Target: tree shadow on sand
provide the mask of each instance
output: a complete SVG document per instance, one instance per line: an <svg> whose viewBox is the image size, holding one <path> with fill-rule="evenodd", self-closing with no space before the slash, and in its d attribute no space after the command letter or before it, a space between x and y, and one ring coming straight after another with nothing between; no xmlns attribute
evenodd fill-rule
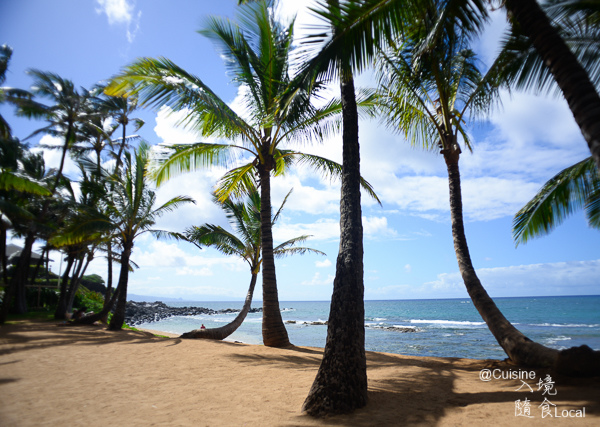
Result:
<svg viewBox="0 0 600 427"><path fill-rule="evenodd" d="M132 344L159 343L165 343L165 341L172 341L171 345L179 344L182 340L178 339L158 337L149 332L128 330L110 331L103 325L77 325L66 323L58 323L54 321L28 321L15 324L6 324L0 327L0 355L7 355L30 350L70 345L74 344L81 345L102 345L120 342Z"/></svg>
<svg viewBox="0 0 600 427"><path fill-rule="evenodd" d="M471 405L486 405L490 417L498 407L509 417L514 417L515 402L526 398L531 401L531 413L537 418L542 418L539 406L545 398L537 387L536 382L552 372L536 371L536 381L528 381L535 392L516 389L523 384L518 380L507 380L489 385L489 391L484 391L488 386L482 384L479 376L481 369L499 369L503 371L517 371L519 368L500 361L486 360L470 360L454 358L428 358L406 357L381 353L367 352L369 384L368 392L369 400L367 406L350 414L334 416L320 420L320 425L342 426L435 425L450 412L467 410ZM556 401L558 410L579 409L585 405L588 414L600 414L600 379L574 379L553 374L551 378L555 381L558 394L549 398ZM279 365L287 369L312 370L316 373L322 357L322 350L296 347L289 349L289 354L232 354L231 357L244 364L259 365ZM308 415L297 415L297 422L302 425ZM469 385L469 379L478 389L470 391L464 387ZM484 411L475 416L481 416L482 423L486 416ZM474 424L478 423L478 419L473 419ZM459 390L458 381L462 384ZM501 406L492 404L506 404Z"/></svg>

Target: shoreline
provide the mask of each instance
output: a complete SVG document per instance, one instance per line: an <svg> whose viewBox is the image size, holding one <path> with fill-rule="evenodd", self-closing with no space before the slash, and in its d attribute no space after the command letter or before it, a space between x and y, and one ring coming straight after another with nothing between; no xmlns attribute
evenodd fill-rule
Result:
<svg viewBox="0 0 600 427"><path fill-rule="evenodd" d="M542 370L535 372L535 380L526 379L533 391L523 390L522 380L502 377L485 382L480 379L482 369L501 372L519 371L517 367L495 360L405 356L387 353L367 352L369 387L369 404L351 414L316 420L301 413L301 408L319 367L323 349L307 347L279 349L259 345L155 337L152 330L110 332L101 326L59 326L54 322L23 322L0 326L0 419L2 424L14 426L63 425L102 426L115 423L122 425L222 425L303 426L342 425L364 426L381 425L479 425L485 423L502 426L523 425L546 425L548 419L542 418L540 404L548 397L558 412L553 413L553 423L560 425L598 425L600 421L600 379L554 378L556 395L543 396L534 384L548 374ZM521 404L527 400L531 418L517 415L517 401ZM585 416L575 419L576 411L585 407Z"/></svg>

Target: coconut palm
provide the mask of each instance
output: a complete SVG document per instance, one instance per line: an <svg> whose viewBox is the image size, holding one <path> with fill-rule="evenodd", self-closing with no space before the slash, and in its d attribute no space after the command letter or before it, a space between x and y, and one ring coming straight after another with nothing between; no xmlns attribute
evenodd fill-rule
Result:
<svg viewBox="0 0 600 427"><path fill-rule="evenodd" d="M518 25L518 30L530 40L562 92L585 139L596 164L600 170L600 97L586 70L579 62L576 56L561 36L559 30L554 27L538 2L534 0L504 0L502 4L514 25ZM598 6L596 2L576 1L563 1L554 6L564 12L573 11L593 12L598 13Z"/></svg>
<svg viewBox="0 0 600 427"><path fill-rule="evenodd" d="M212 165L223 165L232 169L219 181L217 193L221 201L230 196L239 197L252 191L254 174L258 175L261 195L262 248L263 270L263 343L268 346L284 347L290 344L280 313L273 250L271 200L271 175L279 175L294 163L303 163L317 168L326 174L337 175L342 171L339 166L323 158L285 149L283 145L289 142L319 140L337 128L336 123L329 120L340 112L340 102L332 101L320 108L315 107L310 100L322 90L322 85L310 79L300 85L290 79L290 55L293 37L293 23L284 26L276 20L266 1L240 7L239 25L219 18L211 18L201 33L218 43L234 80L241 88L245 114L238 114L197 77L185 71L167 59L143 59L126 68L125 72L115 79L109 93L127 92L137 94L142 104L168 107L187 114L183 121L203 135L224 138L238 143L200 143L175 147L175 152L161 166L156 176L159 183L178 173Z"/></svg>
<svg viewBox="0 0 600 427"><path fill-rule="evenodd" d="M315 72L330 78L339 77L343 109L343 163L342 194L340 208L341 222L340 251L337 259L326 346L322 363L303 407L308 414L315 416L349 412L366 404L367 393L366 359L364 351L364 300L362 230L360 198L357 178L360 174L360 156L358 138L358 117L355 106L355 95L353 74L369 67L378 48L386 44L386 40L400 38L406 22L412 22L415 15L421 8L421 1L383 0L367 0L357 1L321 0L316 12L325 22L323 29L305 40L307 45L318 46L319 51L304 66L306 76ZM484 21L486 11L482 0L447 2L448 13L466 29L473 30L480 28Z"/></svg>
<svg viewBox="0 0 600 427"><path fill-rule="evenodd" d="M543 185L539 192L516 214L513 223L513 238L517 244L525 243L532 238L548 234L557 226L561 224L567 216L580 209L584 209L590 227L600 228L600 176L592 156L584 160L564 169Z"/></svg>
<svg viewBox="0 0 600 427"><path fill-rule="evenodd" d="M431 149L439 147L446 163L449 180L453 240L460 271L467 290L475 306L498 342L513 362L531 366L552 366L559 352L533 342L517 330L502 314L485 290L477 276L470 257L463 221L459 160L461 152L459 137L463 140L463 145L470 149L471 145L464 124L469 115L485 114L494 103L499 87L497 63L493 65L486 75L482 75L477 68L475 55L468 47L470 37L452 23L444 23L443 9L433 0L429 8L424 10L418 24L406 31L404 42L395 48L387 50L383 55L381 72L382 104L389 125L402 133L412 144ZM425 38L424 35L431 34L431 28L445 25L446 30L439 32L440 38Z"/></svg>
<svg viewBox="0 0 600 427"><path fill-rule="evenodd" d="M211 224L205 224L199 227L195 226L187 229L184 234L187 240L199 247L212 247L227 255L236 255L248 263L251 273L251 281L244 305L241 311L232 322L219 328L203 329L197 329L183 334L181 338L196 338L223 339L232 334L242 323L250 309L255 286L262 261L261 256L261 219L260 212L261 198L257 190L248 195L247 203L237 202L227 198L223 203L216 196L214 200L225 213L234 231L233 233L217 225ZM275 257L282 257L294 254L303 254L309 252L324 255L321 251L305 247L299 247L295 245L306 240L309 236L305 235L294 238L274 247L273 252ZM291 192L289 192L272 220L273 226L278 219Z"/></svg>
<svg viewBox="0 0 600 427"><path fill-rule="evenodd" d="M0 86L0 104L8 102L18 105L20 101L31 99L32 95L28 92L20 89ZM6 45L0 45L0 85L4 84L9 63L13 52L12 48ZM0 139L9 139L12 137L10 125L8 123L2 115L0 115Z"/></svg>
<svg viewBox="0 0 600 427"><path fill-rule="evenodd" d="M587 3L591 10L585 9L584 2L576 2L560 0L545 1L542 7L549 17L561 37L586 71L596 88L600 87L600 18L600 11L598 5ZM500 56L503 62L501 73L511 86L518 89L552 93L562 96L560 89L557 85L549 68L533 45L529 38L523 35L519 26L512 26L504 39Z"/></svg>
<svg viewBox="0 0 600 427"><path fill-rule="evenodd" d="M116 308L110 323L109 328L113 330L120 330L124 321L129 271L129 262L135 239L143 233L150 232L159 237L164 236L170 233L151 228L159 217L166 213L174 210L185 203L195 203L191 198L183 196L174 197L159 207L155 207L156 197L155 192L150 190L148 181L147 170L150 153L150 147L145 143L141 143L137 150L132 154L126 152L124 160L123 171L113 176L114 185L114 192L108 206L110 214L109 221L104 223L119 236L121 250L121 269L117 288L118 296Z"/></svg>
<svg viewBox="0 0 600 427"><path fill-rule="evenodd" d="M72 82L53 73L36 70L27 71L34 77L32 89L32 94L50 99L53 103L49 106L33 99L23 99L19 101L17 114L30 118L39 118L47 120L46 126L33 132L28 138L43 133L63 138L61 160L53 183L50 187L51 195L55 194L60 184L67 153L80 137L81 124L89 118L90 111L88 107L89 93L85 90L78 91ZM15 303L16 311L20 313L27 311L25 296L25 285L27 280L32 248L37 237L32 229L25 237L24 247L13 275L11 286L15 287L16 298ZM45 202L38 217L39 222L44 222L51 202L49 197ZM46 148L56 148L54 145Z"/></svg>

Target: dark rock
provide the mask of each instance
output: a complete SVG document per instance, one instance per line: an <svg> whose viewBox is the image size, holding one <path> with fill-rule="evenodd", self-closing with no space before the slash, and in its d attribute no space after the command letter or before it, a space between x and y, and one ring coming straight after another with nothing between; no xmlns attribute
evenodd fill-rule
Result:
<svg viewBox="0 0 600 427"><path fill-rule="evenodd" d="M222 314L239 313L240 309L234 309L214 310L202 307L171 307L160 301L152 302L153 303L128 301L126 308L125 321L128 325L135 326L140 324L158 321L174 316L185 316L208 315ZM257 313L262 312L262 307L250 309L249 313Z"/></svg>

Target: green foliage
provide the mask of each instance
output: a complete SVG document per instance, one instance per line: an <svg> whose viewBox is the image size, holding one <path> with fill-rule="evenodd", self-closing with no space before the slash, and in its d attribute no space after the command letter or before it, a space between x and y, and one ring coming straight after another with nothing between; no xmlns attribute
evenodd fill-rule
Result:
<svg viewBox="0 0 600 427"><path fill-rule="evenodd" d="M544 184L537 194L516 214L513 220L513 238L516 244L525 243L532 238L548 234L557 226L561 224L565 219L577 210L584 209L590 227L600 228L600 177L593 158L591 157L564 169Z"/></svg>
<svg viewBox="0 0 600 427"><path fill-rule="evenodd" d="M96 313L100 312L102 310L104 303L104 297L100 293L89 290L81 285L75 296L74 307L80 308L85 307L86 312L92 311Z"/></svg>
<svg viewBox="0 0 600 427"><path fill-rule="evenodd" d="M99 284L104 285L105 283L104 279L100 276L96 274L93 274L89 275L84 275L82 278L82 280L87 280L87 281Z"/></svg>

